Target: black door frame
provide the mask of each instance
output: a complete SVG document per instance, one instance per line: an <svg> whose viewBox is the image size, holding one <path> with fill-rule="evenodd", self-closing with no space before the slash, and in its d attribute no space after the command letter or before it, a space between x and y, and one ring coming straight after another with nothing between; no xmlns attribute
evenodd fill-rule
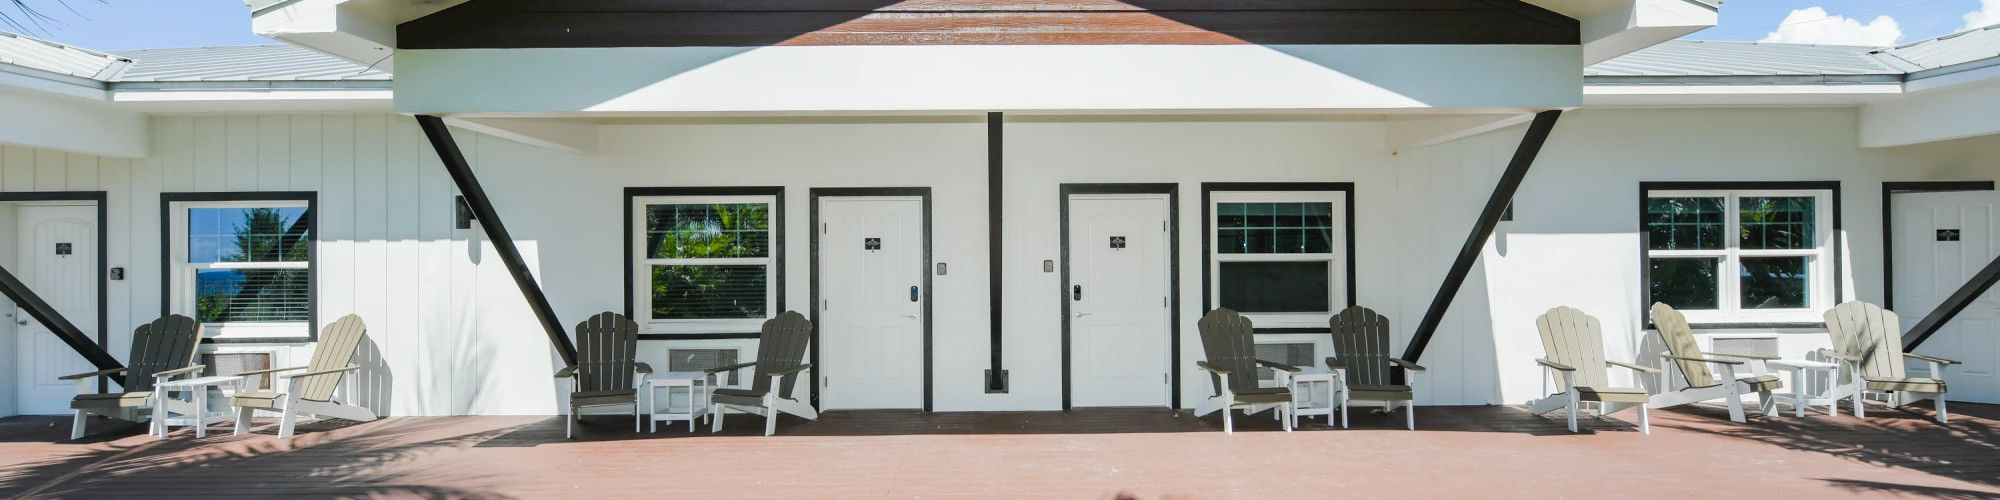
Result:
<svg viewBox="0 0 2000 500"><path fill-rule="evenodd" d="M45 191L41 192L0 192L0 202L9 203L34 202L58 202L65 201L93 203L96 209L97 243L97 324L96 343L99 350L103 351L108 344L108 287L109 283L108 244L108 191ZM98 377L99 391L108 390L108 377ZM78 352L89 359L88 353ZM20 264L17 255L16 268ZM18 232L10 237L18 237Z"/></svg>
<svg viewBox="0 0 2000 500"><path fill-rule="evenodd" d="M820 408L819 395L824 370L820 362L820 313L823 309L820 286L822 224L820 217L821 199L832 197L916 197L921 200L922 262L920 269L922 310L923 411L933 411L933 321L932 307L934 294L933 277L933 232L931 187L852 187L848 188L809 188L811 270L809 316L812 321L809 361L814 368L810 388L810 404L815 408Z"/></svg>
<svg viewBox="0 0 2000 500"><path fill-rule="evenodd" d="M1071 271L1070 258L1070 199L1075 195L1122 194L1165 194L1168 202L1168 254L1169 348L1169 409L1178 409L1180 405L1180 337L1181 333L1179 240L1180 228L1178 198L1179 185L1175 183L1065 183L1060 185L1060 283L1058 298L1061 305L1061 408L1066 411L1072 408L1071 337L1072 330L1070 306Z"/></svg>
<svg viewBox="0 0 2000 500"><path fill-rule="evenodd" d="M1995 181L1884 181L1881 189L1883 282L1883 305L1885 309L1894 310L1894 236L1894 218L1892 201L1895 194L1914 193L1981 191L1995 191Z"/></svg>

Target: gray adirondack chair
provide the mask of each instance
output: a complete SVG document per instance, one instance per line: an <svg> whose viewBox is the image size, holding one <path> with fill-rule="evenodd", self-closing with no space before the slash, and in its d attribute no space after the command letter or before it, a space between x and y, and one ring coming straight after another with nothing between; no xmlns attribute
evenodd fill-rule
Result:
<svg viewBox="0 0 2000 500"><path fill-rule="evenodd" d="M1566 408L1570 432L1578 432L1577 416L1580 406L1590 403L1596 407L1598 417L1627 408L1637 408L1638 426L1642 434L1649 434L1647 406L1651 397L1644 388L1612 386L1606 369L1612 366L1626 368L1645 375L1657 374L1660 370L1634 364L1605 359L1600 322L1596 319L1574 308L1557 307L1538 317L1537 323L1547 356L1536 360L1544 369L1544 394L1551 394L1531 404L1532 413L1539 415ZM1561 392L1549 393L1546 384L1552 378L1563 388Z"/></svg>
<svg viewBox="0 0 2000 500"><path fill-rule="evenodd" d="M145 414L151 421L150 434L164 435L165 429L161 409L191 415L195 410L190 402L167 398L159 391L152 390L155 384L180 376L198 374L204 367L193 363L200 340L195 321L191 318L179 315L169 315L136 328L132 340L132 348L126 367L65 376L58 379L75 381L79 394L70 403L74 413L71 439L80 439L85 433L87 413L136 422ZM124 377L119 380L120 391L95 394L93 378L123 373Z"/></svg>
<svg viewBox="0 0 2000 500"><path fill-rule="evenodd" d="M632 319L612 312L602 312L576 325L577 363L555 372L555 378L568 380L569 386L569 414L567 418L566 437L573 437L575 427L581 412L587 408L616 407L630 407L634 420L635 432L641 429L642 419L637 387L653 370L648 364L636 361L638 326Z"/></svg>
<svg viewBox="0 0 2000 500"><path fill-rule="evenodd" d="M1254 328L1251 321L1232 310L1219 308L1205 315L1197 324L1207 360L1197 362L1198 367L1209 372L1214 393L1195 408L1197 418L1221 410L1225 433L1233 434L1232 409L1243 409L1247 415L1267 410L1274 410L1288 433L1293 427L1291 390L1284 387L1260 387L1256 370L1259 365L1296 374L1300 369L1287 364L1255 358Z"/></svg>
<svg viewBox="0 0 2000 500"><path fill-rule="evenodd" d="M1868 394L1884 395L1891 406L1902 406L1930 399L1935 402L1936 422L1947 423L1948 415L1944 395L1947 390L1943 368L1960 362L1936 357L1904 352L1901 328L1897 314L1874 304L1860 301L1850 301L1825 312L1824 317L1834 348L1822 353L1838 361L1847 380L1839 395L1839 399L1852 399L1855 416L1866 417L1863 402ZM1912 377L1907 373L1906 358L1924 361L1930 365L1930 377Z"/></svg>
<svg viewBox="0 0 2000 500"><path fill-rule="evenodd" d="M1411 375L1423 373L1426 369L1420 365L1390 355L1390 322L1387 318L1366 307L1352 306L1329 319L1329 327L1333 341L1333 355L1326 358L1328 368L1340 371L1344 386L1340 393L1341 427L1348 426L1347 408L1352 401L1378 403L1387 411L1393 411L1400 405L1404 409L1407 429L1414 430L1414 399L1412 385L1393 383L1393 369L1400 367Z"/></svg>
<svg viewBox="0 0 2000 500"><path fill-rule="evenodd" d="M1741 424L1747 422L1741 400L1742 395L1753 393L1759 394L1760 412L1766 416L1775 415L1773 392L1783 386L1781 378L1764 372L1763 363L1780 358L1745 354L1704 352L1700 350L1691 327L1683 314L1664 303L1655 303L1651 309L1651 318L1668 350L1660 355L1669 361L1669 371L1660 373L1660 393L1651 396L1647 405L1650 410L1724 398L1728 407L1730 419ZM1678 372L1686 385L1678 390L1671 386L1671 372ZM1710 370L1710 365L1722 371L1719 377ZM1738 369L1749 369L1749 373L1739 375Z"/></svg>
<svg viewBox="0 0 2000 500"><path fill-rule="evenodd" d="M234 433L240 435L249 432L251 418L256 410L276 411L282 413L277 437L287 438L293 435L296 421L301 415L337 418L360 422L372 421L377 418L373 411L364 407L334 400L335 392L347 373L361 368L349 363L357 349L366 340L366 325L358 316L350 314L331 323L321 330L313 357L308 366L251 371L237 374L248 378L271 374L306 370L302 373L277 376L288 381L288 391L264 390L239 393L232 397L230 404L238 409Z"/></svg>
<svg viewBox="0 0 2000 500"><path fill-rule="evenodd" d="M719 432L723 425L723 418L731 408L765 416L765 436L774 435L778 413L790 414L809 420L817 420L817 411L799 398L799 375L812 367L804 359L812 330L812 322L797 311L788 311L763 323L758 343L757 360L708 370L711 377L748 368L754 368L750 388L718 388L713 391L710 404L711 432Z"/></svg>

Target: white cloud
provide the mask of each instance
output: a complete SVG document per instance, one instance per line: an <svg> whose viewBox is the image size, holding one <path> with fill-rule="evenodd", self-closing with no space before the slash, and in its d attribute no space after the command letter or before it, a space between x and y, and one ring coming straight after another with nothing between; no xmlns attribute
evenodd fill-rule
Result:
<svg viewBox="0 0 2000 500"><path fill-rule="evenodd" d="M1897 20L1887 15L1879 16L1865 24L1856 19L1840 16L1830 16L1822 7L1814 6L1791 11L1774 31L1770 32L1761 42L1840 45L1877 46L1894 45L1903 35ZM1990 4L2000 0L1982 0Z"/></svg>
<svg viewBox="0 0 2000 500"><path fill-rule="evenodd" d="M1963 15L1965 24L1959 31L1970 30L2000 24L2000 0L1981 0L1980 9Z"/></svg>

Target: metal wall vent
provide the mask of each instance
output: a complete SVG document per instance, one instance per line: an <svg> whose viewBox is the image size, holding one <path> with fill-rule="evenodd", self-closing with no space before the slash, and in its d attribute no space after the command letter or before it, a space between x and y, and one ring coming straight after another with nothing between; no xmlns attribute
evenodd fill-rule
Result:
<svg viewBox="0 0 2000 500"><path fill-rule="evenodd" d="M232 352L228 353L208 353L200 355L200 363L204 365L203 376L213 376L221 374L231 374L271 369L272 354L268 352ZM256 390L272 388L271 374L265 374L252 379L257 386L244 388L246 390Z"/></svg>
<svg viewBox="0 0 2000 500"><path fill-rule="evenodd" d="M1711 351L1718 353L1742 354L1775 357L1779 357L1779 344L1777 336L1769 337L1718 337L1711 340L1712 347Z"/></svg>
<svg viewBox="0 0 2000 500"><path fill-rule="evenodd" d="M734 348L676 348L668 350L668 371L703 371L714 368L738 364L739 350ZM730 373L721 383L727 386L737 386L742 371L738 370Z"/></svg>

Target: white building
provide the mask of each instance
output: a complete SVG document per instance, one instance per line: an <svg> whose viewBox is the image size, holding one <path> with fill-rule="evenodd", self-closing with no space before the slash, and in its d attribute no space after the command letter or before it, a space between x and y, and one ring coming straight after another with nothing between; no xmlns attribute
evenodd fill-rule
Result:
<svg viewBox="0 0 2000 500"><path fill-rule="evenodd" d="M0 237L0 262L113 358L123 358L133 326L168 312L200 317L218 363L302 365L316 325L355 312L371 326L356 397L383 415L553 414L565 407L552 377L566 361L506 262L514 249L562 329L601 310L629 314L645 326L641 360L672 369L751 357L757 323L787 309L816 318L815 400L822 409L1049 410L1088 406L1190 406L1209 391L1194 321L1213 306L1249 311L1276 355L1309 365L1325 355L1327 315L1355 303L1393 318L1398 348L1421 354L1420 405L1516 404L1541 396L1534 316L1566 304L1603 319L1612 357L1652 364L1642 306L1658 299L1687 310L1706 340L1795 357L1827 344L1819 314L1842 300L1889 302L1915 324L2000 252L1993 186L2000 163L2000 28L1885 48L1670 41L1715 23L1715 7L1696 0L1537 0L1394 9L1235 11L1228 2L1127 0L992 11L991 2L845 2L852 11L706 10L683 1L634 2L637 11L604 12L563 2L251 1L258 31L298 46L161 49L113 55L0 34ZM18 347L0 389L0 414L61 413L74 389L55 376L91 370L89 361L43 325L21 314L0 329ZM2000 402L2000 303L1978 300L1918 348L1967 361L1952 374L1953 399ZM440 116L512 241L475 213L415 116ZM310 252L249 252L301 236ZM1418 328L1431 310L1442 311L1424 342Z"/></svg>

